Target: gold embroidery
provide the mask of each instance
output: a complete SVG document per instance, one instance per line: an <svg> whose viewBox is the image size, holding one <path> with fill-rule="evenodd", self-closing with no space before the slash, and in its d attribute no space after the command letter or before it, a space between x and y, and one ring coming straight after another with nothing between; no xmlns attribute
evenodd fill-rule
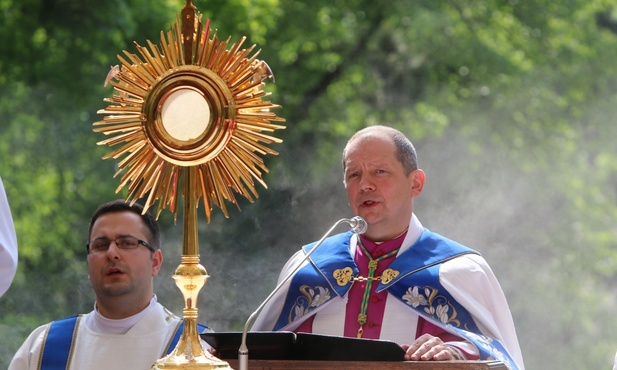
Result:
<svg viewBox="0 0 617 370"><path fill-rule="evenodd" d="M313 288L307 285L302 285L299 289L301 296L299 296L295 299L295 303L290 310L288 316L288 324L296 320L296 319L305 315L312 309L317 308L331 299L331 295L329 289L325 287L317 286Z"/></svg>
<svg viewBox="0 0 617 370"><path fill-rule="evenodd" d="M381 281L383 284L388 284L400 274L400 272L396 270L391 269L387 268L382 274Z"/></svg>
<svg viewBox="0 0 617 370"><path fill-rule="evenodd" d="M333 276L336 280L339 286L343 286L347 285L352 278L352 269L349 267L347 267L343 269L338 269L334 271Z"/></svg>

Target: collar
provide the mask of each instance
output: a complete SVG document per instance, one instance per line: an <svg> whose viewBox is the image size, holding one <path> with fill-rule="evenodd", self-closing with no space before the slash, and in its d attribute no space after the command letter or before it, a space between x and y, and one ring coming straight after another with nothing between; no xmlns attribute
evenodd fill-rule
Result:
<svg viewBox="0 0 617 370"><path fill-rule="evenodd" d="M138 313L129 317L121 319L110 319L105 317L99 312L95 301L94 307L94 311L92 316L92 320L87 321L89 330L104 334L125 334L142 318L154 307L157 302L157 298L154 294L149 304L145 309Z"/></svg>
<svg viewBox="0 0 617 370"><path fill-rule="evenodd" d="M423 226L420 222L414 212L412 214L406 235L403 241L397 256L401 254L413 246L419 239L423 232ZM357 242L357 238L351 238L350 243L350 252L352 256L356 256ZM369 250L371 253L373 252Z"/></svg>

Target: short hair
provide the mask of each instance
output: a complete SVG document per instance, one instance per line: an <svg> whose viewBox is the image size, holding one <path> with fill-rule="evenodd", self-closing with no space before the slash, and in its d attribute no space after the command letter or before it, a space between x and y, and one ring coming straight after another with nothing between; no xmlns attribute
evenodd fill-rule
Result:
<svg viewBox="0 0 617 370"><path fill-rule="evenodd" d="M348 141L343 151L342 162L343 160L343 168L345 171L345 164L346 150L351 142L361 137L370 136L380 133L384 133L393 140L396 148L396 156L398 160L403 166L406 175L408 175L419 168L418 164L417 155L415 148L409 139L400 131L391 127L380 125L374 125L362 129L356 132Z"/></svg>
<svg viewBox="0 0 617 370"><path fill-rule="evenodd" d="M90 239L93 226L98 218L105 214L112 213L123 212L128 211L139 215L149 231L151 240L147 241L156 249L160 249L160 230L157 222L150 212L144 212L144 207L140 204L136 203L132 204L122 199L111 201L100 205L94 213L91 218L88 231L88 239Z"/></svg>

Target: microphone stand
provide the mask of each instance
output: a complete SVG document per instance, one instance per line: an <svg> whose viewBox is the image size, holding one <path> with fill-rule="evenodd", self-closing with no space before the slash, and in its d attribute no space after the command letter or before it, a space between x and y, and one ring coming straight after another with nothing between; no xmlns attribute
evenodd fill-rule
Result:
<svg viewBox="0 0 617 370"><path fill-rule="evenodd" d="M264 307L270 300L280 289L304 264L304 263L331 233L338 225L344 222L348 224L353 232L357 234L362 234L367 231L368 226L365 220L361 216L356 216L350 219L344 218L338 221L329 229L304 258L275 288L254 312L249 317L246 323L242 334L241 345L238 352L239 370L248 370L248 350L246 342L249 327Z"/></svg>

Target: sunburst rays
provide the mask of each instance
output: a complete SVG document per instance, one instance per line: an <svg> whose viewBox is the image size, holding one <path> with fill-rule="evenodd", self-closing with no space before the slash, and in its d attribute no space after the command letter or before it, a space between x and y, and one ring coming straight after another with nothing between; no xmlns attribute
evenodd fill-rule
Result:
<svg viewBox="0 0 617 370"><path fill-rule="evenodd" d="M274 130L286 128L271 122L284 120L270 110L281 106L262 100L270 94L263 90L265 78L273 77L266 63L256 58L260 51L253 53L255 45L241 50L245 37L230 46L230 38L222 42L210 28L208 19L205 25L201 22L201 16L196 17L188 32L180 17L167 33L161 32L159 46L147 41L147 48L135 44L139 55L124 51L124 56L117 55L121 65L108 78L115 90L115 95L104 100L111 104L97 112L106 116L94 124L94 131L110 136L97 144L118 147L102 158L107 159L121 159L115 176L122 175L117 191L128 188L127 200L135 201L147 195L144 206L147 210L158 200L157 218L167 205L177 218L181 181L187 181L187 171L191 171L191 196L198 201L202 197L206 215L209 223L214 206L219 207L228 218L226 200L239 207L234 192L253 202L258 196L255 186L257 181L267 188L261 174L268 171L261 157L267 154L279 154L267 145L283 141L271 135ZM170 101L169 96L180 91L188 91L202 97L208 104L211 117L203 132L187 138L176 138L165 128L160 109Z"/></svg>

